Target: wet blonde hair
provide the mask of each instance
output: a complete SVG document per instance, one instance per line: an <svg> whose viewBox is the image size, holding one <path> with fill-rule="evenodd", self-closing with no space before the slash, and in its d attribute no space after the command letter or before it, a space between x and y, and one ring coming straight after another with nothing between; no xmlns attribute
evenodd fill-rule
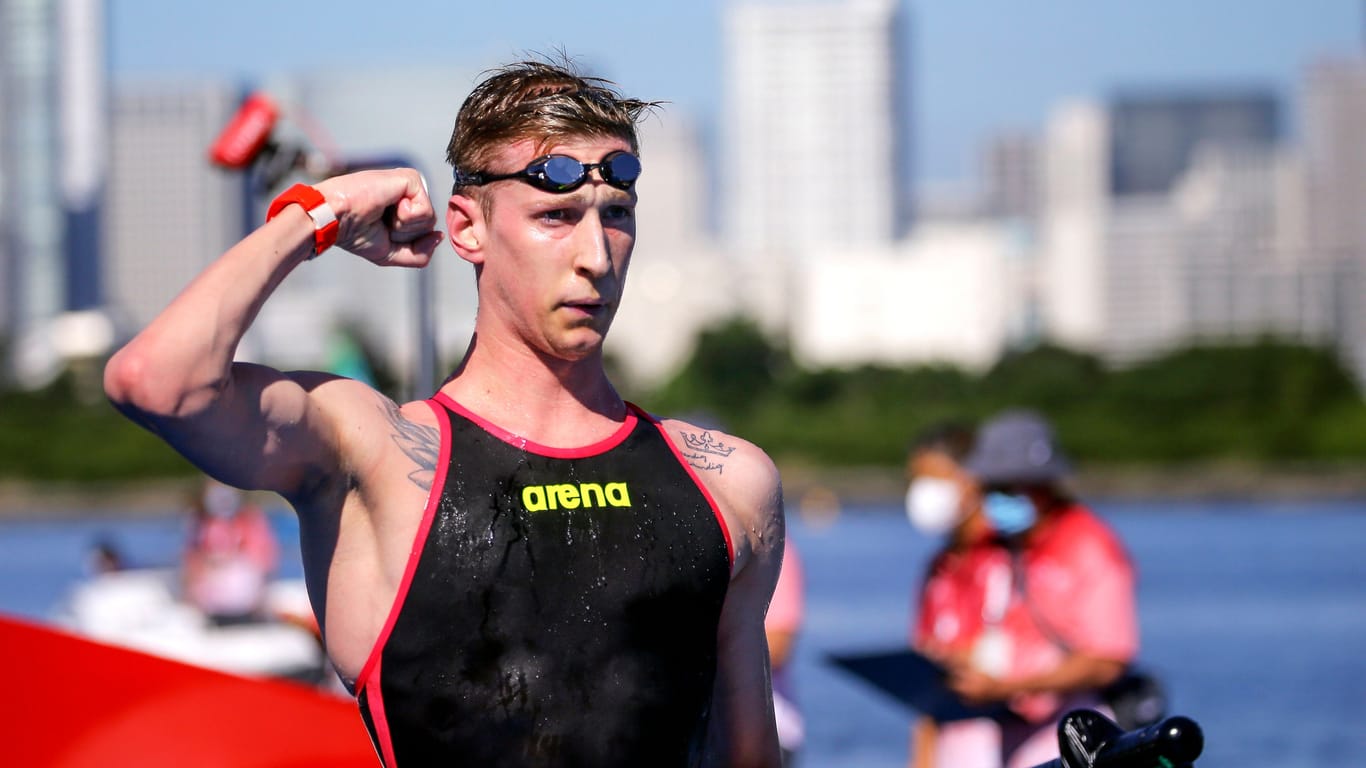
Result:
<svg viewBox="0 0 1366 768"><path fill-rule="evenodd" d="M658 104L622 96L611 81L579 74L568 59L560 61L522 61L491 70L466 98L459 111L445 157L456 172L511 172L517 169L493 169L488 167L501 147L521 140L534 140L539 150L572 139L588 137L613 137L627 142L633 152L639 154L638 124L642 116ZM467 193L478 188L463 186L457 181L454 193ZM475 191L473 195L486 204L486 200Z"/></svg>

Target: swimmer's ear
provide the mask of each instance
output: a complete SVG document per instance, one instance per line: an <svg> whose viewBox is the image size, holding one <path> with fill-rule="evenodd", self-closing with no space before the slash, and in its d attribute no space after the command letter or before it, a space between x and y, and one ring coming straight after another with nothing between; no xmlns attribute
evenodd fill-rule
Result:
<svg viewBox="0 0 1366 768"><path fill-rule="evenodd" d="M482 246L485 241L486 226L482 207L477 200L472 197L460 194L454 194L449 198L446 216L447 231L453 247L461 258L473 264L483 264L483 255Z"/></svg>

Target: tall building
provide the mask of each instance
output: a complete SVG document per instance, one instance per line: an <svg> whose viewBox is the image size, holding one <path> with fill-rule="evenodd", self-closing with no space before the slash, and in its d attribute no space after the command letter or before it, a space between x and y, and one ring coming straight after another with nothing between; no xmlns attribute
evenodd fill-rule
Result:
<svg viewBox="0 0 1366 768"><path fill-rule="evenodd" d="M1279 139L1278 103L1273 95L1259 90L1245 92L1219 90L1210 92L1124 93L1112 99L1109 110L1111 126L1110 161L1111 192L1115 195L1165 194L1189 167L1196 152L1205 146L1251 146L1265 148L1274 146Z"/></svg>
<svg viewBox="0 0 1366 768"><path fill-rule="evenodd" d="M106 49L107 28L104 20L104 0L61 0L58 37L61 42L59 61L60 139L59 145L61 195L64 213L64 309L73 312L97 309L103 305L103 281L101 252L102 212L107 173L109 124L107 96L108 71Z"/></svg>
<svg viewBox="0 0 1366 768"><path fill-rule="evenodd" d="M1108 113L1098 104L1078 102L1061 105L1047 123L1042 154L1042 196L1039 225L1038 285L1044 331L1053 341L1080 349L1099 351L1106 346L1109 268L1104 245L1110 214L1108 149L1109 135Z"/></svg>
<svg viewBox="0 0 1366 768"><path fill-rule="evenodd" d="M4 313L0 331L14 339L60 312L63 298L62 211L59 186L58 35L58 4L53 0L0 0L0 167L0 258L3 262Z"/></svg>
<svg viewBox="0 0 1366 768"><path fill-rule="evenodd" d="M1325 59L1310 67L1304 85L1303 118L1313 256L1324 269L1336 273L1329 301L1339 350L1355 369L1359 380L1366 384L1366 213L1362 213L1366 195L1366 95L1366 57Z"/></svg>
<svg viewBox="0 0 1366 768"><path fill-rule="evenodd" d="M1044 193L1040 220L1039 280L1046 334L1059 342L1099 353L1116 362L1127 362L1200 341L1243 340L1269 334L1314 344L1337 343L1360 309L1334 294L1361 289L1341 266L1318 257L1310 239L1312 206L1305 194L1305 165L1298 154L1276 141L1276 102L1237 93L1208 92L1197 98L1182 94L1118 100L1108 105L1074 105L1059 110L1050 121L1044 148Z"/></svg>
<svg viewBox="0 0 1366 768"><path fill-rule="evenodd" d="M981 155L979 172L983 198L981 202L982 212L989 217L1033 220L1038 216L1042 186L1040 175L1041 153L1040 143L1034 135L1021 132L999 134L988 141Z"/></svg>
<svg viewBox="0 0 1366 768"><path fill-rule="evenodd" d="M1366 217L1362 210L1362 201L1366 199L1366 104L1366 59L1339 58L1320 61L1310 68L1304 83L1304 102L1305 146L1314 215L1315 244L1326 252L1366 259Z"/></svg>
<svg viewBox="0 0 1366 768"><path fill-rule="evenodd" d="M107 279L106 295L110 309L126 333L141 328L169 303L207 264L243 235L246 214L245 181L241 176L212 168L208 160L208 149L235 111L242 94L236 87L211 84L148 82L125 84L116 89L112 101L111 164L104 247Z"/></svg>
<svg viewBox="0 0 1366 768"><path fill-rule="evenodd" d="M13 341L9 357L2 362L6 377L37 386L58 371L63 356L98 352L59 328L66 313L97 309L102 303L99 244L107 149L105 25L102 0L0 0L0 335Z"/></svg>
<svg viewBox="0 0 1366 768"><path fill-rule="evenodd" d="M903 229L906 210L905 156L910 141L905 119L904 14L898 0L779 1L743 0L727 8L725 19L725 98L720 193L723 197L720 219L727 246L744 253L793 252L890 244Z"/></svg>
<svg viewBox="0 0 1366 768"><path fill-rule="evenodd" d="M1302 192L1300 166L1289 150L1249 147L1209 148L1198 153L1167 195L1119 199L1113 205L1104 248L1109 268L1106 353L1120 361L1151 356L1186 343L1246 340L1268 335L1316 344L1328 342L1316 294L1321 286L1295 234L1301 230L1293 216L1279 215L1292 209Z"/></svg>

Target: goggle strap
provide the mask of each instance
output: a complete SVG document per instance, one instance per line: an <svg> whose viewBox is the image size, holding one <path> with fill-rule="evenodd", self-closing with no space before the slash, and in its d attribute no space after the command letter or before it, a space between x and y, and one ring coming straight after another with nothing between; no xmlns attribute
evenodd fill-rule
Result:
<svg viewBox="0 0 1366 768"><path fill-rule="evenodd" d="M479 172L466 172L456 167L453 171L455 186L459 187L470 186L478 186L485 183L485 177L483 173Z"/></svg>
<svg viewBox="0 0 1366 768"><path fill-rule="evenodd" d="M613 153L598 163L584 163L568 156L554 155L538 158L521 171L504 174L489 174L477 171L467 172L455 167L453 171L455 187L478 186L500 180L519 179L551 192L568 192L578 187L588 179L593 169L597 169L604 182L621 189L629 189L638 177L630 179L623 179L612 171L611 162L619 154L635 158L628 153ZM575 178L561 182L551 179L548 171L551 159L561 157L571 160L579 166L579 172ZM538 179L543 183L536 183Z"/></svg>

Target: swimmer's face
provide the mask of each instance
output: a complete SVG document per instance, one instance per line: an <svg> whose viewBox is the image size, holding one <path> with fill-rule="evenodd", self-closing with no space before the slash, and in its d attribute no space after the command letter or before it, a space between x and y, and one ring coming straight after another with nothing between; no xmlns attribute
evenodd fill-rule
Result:
<svg viewBox="0 0 1366 768"><path fill-rule="evenodd" d="M488 203L481 207L469 197L453 196L447 224L458 252L476 266L479 290L478 332L481 344L496 339L516 339L553 358L575 361L598 353L619 306L635 238L636 193L606 183L595 170L585 183L566 193L549 192L516 179L493 182L481 189ZM496 155L488 172L509 173L523 168L544 154L568 155L584 163L598 163L611 152L631 150L626 141L609 137L586 137L548 146L527 139L509 145ZM469 227L460 227L465 219L471 220Z"/></svg>

